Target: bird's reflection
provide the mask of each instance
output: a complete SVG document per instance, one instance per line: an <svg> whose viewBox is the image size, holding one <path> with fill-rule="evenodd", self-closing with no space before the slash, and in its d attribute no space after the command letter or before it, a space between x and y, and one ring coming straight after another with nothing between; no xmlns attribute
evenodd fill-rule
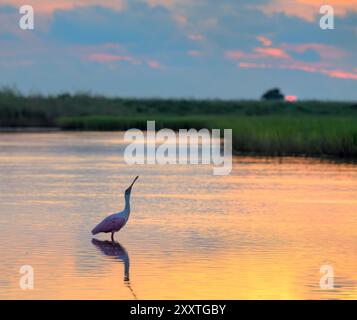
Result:
<svg viewBox="0 0 357 320"><path fill-rule="evenodd" d="M133 295L134 298L137 299L137 297L131 286L130 281L130 274L129 276L130 268L130 261L128 253L124 247L120 243L113 241L103 241L92 238L92 244L96 246L104 255L114 257L116 258L124 264L124 282L125 284L129 289Z"/></svg>

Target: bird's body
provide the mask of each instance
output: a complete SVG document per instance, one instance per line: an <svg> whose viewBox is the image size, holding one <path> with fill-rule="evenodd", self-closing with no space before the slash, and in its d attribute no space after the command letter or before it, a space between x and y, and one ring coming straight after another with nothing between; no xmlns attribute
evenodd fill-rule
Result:
<svg viewBox="0 0 357 320"><path fill-rule="evenodd" d="M102 220L92 231L92 234L95 235L99 233L111 233L112 242L114 239L114 233L120 231L126 224L129 219L130 213L130 200L131 190L133 185L138 178L137 176L131 185L125 192L125 207L123 211L111 215Z"/></svg>
<svg viewBox="0 0 357 320"><path fill-rule="evenodd" d="M117 232L124 227L127 221L128 220L122 212L114 214L113 214L107 217L92 230L92 234L94 235L100 233L108 233Z"/></svg>

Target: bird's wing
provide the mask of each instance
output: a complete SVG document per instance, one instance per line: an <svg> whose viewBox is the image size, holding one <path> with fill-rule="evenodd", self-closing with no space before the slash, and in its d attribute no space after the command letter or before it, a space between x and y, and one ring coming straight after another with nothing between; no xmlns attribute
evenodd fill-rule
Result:
<svg viewBox="0 0 357 320"><path fill-rule="evenodd" d="M105 232L103 233L109 232L116 231L122 227L125 223L126 221L124 217L118 216L116 215L112 215L106 218L101 222L92 230L92 234L94 235L98 233Z"/></svg>

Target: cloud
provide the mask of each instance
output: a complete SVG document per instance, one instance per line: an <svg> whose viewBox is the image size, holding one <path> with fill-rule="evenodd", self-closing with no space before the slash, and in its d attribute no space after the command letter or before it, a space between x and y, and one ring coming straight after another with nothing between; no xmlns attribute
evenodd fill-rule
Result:
<svg viewBox="0 0 357 320"><path fill-rule="evenodd" d="M303 63L287 64L273 64L261 63L243 62L239 62L238 67L244 69L266 69L279 70L277 69L286 70L301 71L309 73L317 73L328 76L331 78L350 80L357 80L357 72L350 72L342 70L335 70L327 69Z"/></svg>
<svg viewBox="0 0 357 320"><path fill-rule="evenodd" d="M357 80L357 72L349 72L341 70L320 70L320 72L329 76L333 78L345 79L356 80Z"/></svg>
<svg viewBox="0 0 357 320"><path fill-rule="evenodd" d="M101 7L88 7L66 11L56 11L53 16L53 19L48 36L54 39L67 43L97 44L104 43L121 43L135 51L151 53L166 50L185 49L184 47L187 42L186 35L177 25L174 21L170 12L166 9L162 7L150 7L144 4L137 3L130 6L128 11L120 12Z"/></svg>
<svg viewBox="0 0 357 320"><path fill-rule="evenodd" d="M18 8L8 6L0 8L0 65L7 66L0 75L0 82L16 82L21 87L37 86L39 90L43 88L62 91L66 88L74 88L115 93L119 82L122 89L120 94L143 95L179 95L233 97L259 96L267 84L287 86L294 92L294 87L299 88L298 97L315 95L319 97L356 97L355 80L357 54L356 11L342 1L335 20L336 30L325 32L318 27L318 19L309 20L301 12L311 7L312 1L234 0L155 0L99 1L90 0L36 1L32 3L40 9L35 18L35 30L26 33L18 28ZM18 75L17 69L25 68L32 81L26 81ZM313 90L316 79L323 90L317 92ZM288 6L297 8L297 14L292 14ZM21 2L8 0L0 3L10 2L17 6ZM56 79L49 80L50 74L56 74ZM82 76L89 73L93 75L92 79ZM46 26L40 23L46 16ZM23 61L32 61L27 66Z"/></svg>
<svg viewBox="0 0 357 320"><path fill-rule="evenodd" d="M273 44L271 40L264 36L260 35L258 37L257 35L257 40L260 41L262 45L267 46L272 46L272 44Z"/></svg>
<svg viewBox="0 0 357 320"><path fill-rule="evenodd" d="M288 59L289 57L289 56L283 49L279 48L255 48L254 51L257 52L258 56L261 57L269 57L281 59Z"/></svg>
<svg viewBox="0 0 357 320"><path fill-rule="evenodd" d="M342 59L347 56L345 51L335 46L322 44L318 43L303 43L299 44L282 44L283 49L289 52L297 53L296 57L301 59L305 55L310 60L312 55L314 60L320 60L319 58L326 59L324 60L331 59Z"/></svg>
<svg viewBox="0 0 357 320"><path fill-rule="evenodd" d="M34 7L35 13L46 14L51 14L57 10L70 10L74 8L81 7L96 5L101 5L101 6L116 10L124 10L127 6L126 0L100 0L102 1L94 0L60 0L56 1L42 0L31 0L30 5ZM18 8L27 2L23 0L0 0L0 5L10 5L14 7Z"/></svg>
<svg viewBox="0 0 357 320"><path fill-rule="evenodd" d="M138 64L141 62L140 61L135 59L131 56L127 56L117 55L105 53L92 53L94 54L90 54L84 57L84 60L88 61L92 61L101 63L105 63L117 61L125 61L130 62L133 64Z"/></svg>
<svg viewBox="0 0 357 320"><path fill-rule="evenodd" d="M149 60L148 62L147 60L147 65L152 69L163 69L164 67L156 60Z"/></svg>
<svg viewBox="0 0 357 320"><path fill-rule="evenodd" d="M267 3L255 6L265 13L270 14L279 13L283 13L289 16L296 16L306 20L312 22L316 21L316 16L320 16L320 7L327 4L333 6L335 14L343 16L353 11L357 11L357 0L329 0L328 2L312 0L272 0Z"/></svg>
<svg viewBox="0 0 357 320"><path fill-rule="evenodd" d="M335 69L336 63L347 56L347 52L335 46L318 43L311 43L289 44L284 43L278 48L267 47L261 48L255 48L250 52L245 52L240 50L234 51L225 51L225 57L238 62L239 69L255 69L301 71L308 73L316 73L325 75L331 78L353 80L357 80L357 73L342 69Z"/></svg>
<svg viewBox="0 0 357 320"><path fill-rule="evenodd" d="M225 56L230 59L237 60L244 58L251 59L262 59L266 58L283 59L287 59L291 58L289 56L283 49L279 48L262 48L258 47L253 49L253 52L249 53L246 53L239 50L235 51L227 51L225 52Z"/></svg>

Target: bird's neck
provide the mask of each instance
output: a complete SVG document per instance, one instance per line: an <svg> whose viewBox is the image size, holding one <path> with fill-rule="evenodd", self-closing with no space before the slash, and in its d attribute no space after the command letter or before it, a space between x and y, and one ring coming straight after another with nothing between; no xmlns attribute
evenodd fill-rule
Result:
<svg viewBox="0 0 357 320"><path fill-rule="evenodd" d="M129 195L125 195L125 209L124 207L125 214L126 212L128 216L130 213L130 193Z"/></svg>

